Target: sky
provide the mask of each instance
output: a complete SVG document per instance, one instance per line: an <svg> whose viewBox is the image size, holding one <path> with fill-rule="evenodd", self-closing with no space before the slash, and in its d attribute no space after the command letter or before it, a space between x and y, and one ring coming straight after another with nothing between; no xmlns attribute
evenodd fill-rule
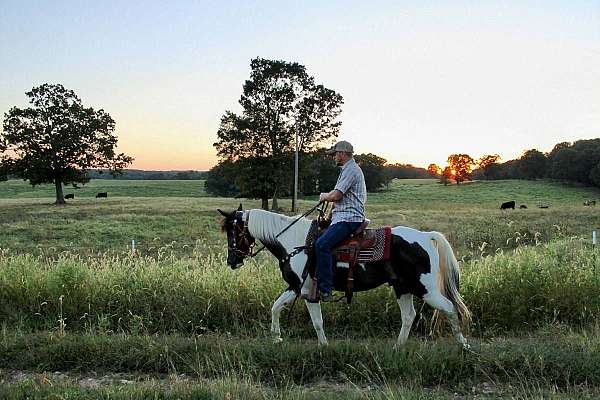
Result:
<svg viewBox="0 0 600 400"><path fill-rule="evenodd" d="M0 1L0 112L3 116L12 106L27 107L25 92L42 83L59 83L76 92L86 106L107 111L115 119L120 151L136 158L131 168L173 170L207 170L218 162L213 145L221 116L227 111L242 112L238 103L244 81L249 78L252 57L284 60L303 64L316 81L344 96L340 140L350 140L357 153L374 153L393 163L408 163L425 167L430 163L444 165L449 153L466 153L476 158L497 152L504 161L518 157L528 148L549 151L558 142L600 137L600 1L378 1L134 1Z"/></svg>

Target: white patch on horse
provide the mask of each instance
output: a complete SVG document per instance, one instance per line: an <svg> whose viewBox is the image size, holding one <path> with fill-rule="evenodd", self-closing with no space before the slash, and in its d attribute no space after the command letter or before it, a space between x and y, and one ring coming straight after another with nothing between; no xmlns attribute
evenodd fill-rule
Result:
<svg viewBox="0 0 600 400"><path fill-rule="evenodd" d="M253 209L247 211L248 230L251 235L264 243L280 244L289 255L296 247L304 245L312 221L302 217L295 225L276 238L277 234L282 231L299 217L289 217L284 215L271 213L267 211L259 209ZM302 283L302 274L308 258L304 252L301 252L290 259L290 268ZM308 293L310 282L308 278L301 289L301 293Z"/></svg>

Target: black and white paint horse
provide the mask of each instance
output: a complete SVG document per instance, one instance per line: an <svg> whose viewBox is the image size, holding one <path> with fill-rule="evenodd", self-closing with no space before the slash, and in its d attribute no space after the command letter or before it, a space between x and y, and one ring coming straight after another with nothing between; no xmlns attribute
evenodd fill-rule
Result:
<svg viewBox="0 0 600 400"><path fill-rule="evenodd" d="M469 346L460 329L460 322L467 322L471 315L458 292L459 280L459 267L451 246L442 234L435 232L422 232L411 228L399 226L392 229L390 260L370 263L355 269L354 292L372 289L386 283L393 286L401 312L402 326L396 345L401 346L406 343L411 327L416 315L413 303L413 296L417 296L434 308L441 311L447 316L456 340L465 347ZM233 270L242 265L245 257L251 255L255 240L259 240L279 261L283 278L290 286L275 301L272 307L272 321L271 330L275 341L281 341L279 318L282 308L293 301L296 297L309 291L310 278L302 285L302 274L307 261L307 254L301 252L288 259L295 247L304 245L311 223L308 219L302 218L280 236L275 237L293 222L294 218L258 209L242 211L241 204L239 210L229 213L218 210L225 218L222 223L223 230L227 233L228 247L227 263ZM319 344L327 344L320 304L305 302L318 337ZM341 291L345 289L345 276L341 273L335 273L334 288Z"/></svg>

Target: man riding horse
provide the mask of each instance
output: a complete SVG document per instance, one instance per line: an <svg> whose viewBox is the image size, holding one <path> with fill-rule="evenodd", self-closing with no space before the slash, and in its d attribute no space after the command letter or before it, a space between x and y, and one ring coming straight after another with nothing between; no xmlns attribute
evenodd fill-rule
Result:
<svg viewBox="0 0 600 400"><path fill-rule="evenodd" d="M246 257L253 257L265 247L277 258L282 279L289 285L275 301L271 309L271 331L275 341L282 341L279 320L281 310L299 296L303 296L320 344L327 344L319 300L330 301L332 286L339 290L349 289L352 281L352 290L358 292L370 290L388 283L394 290L401 312L402 326L396 345L401 346L405 344L416 315L412 296L417 296L435 309L443 312L449 321L456 340L467 349L468 345L461 331L461 323L469 323L470 313L459 292L460 275L459 264L447 239L439 232L422 232L409 227L398 226L391 228L391 236L383 235L384 242L383 251L372 252L361 264L361 268L340 270L332 280L332 263L331 250L359 227L364 218L364 204L366 200L365 182L362 172L352 157L353 149L348 142L339 142L329 152L343 169L333 191L321 194L320 200L334 202L332 227L317 240L316 247L318 254L318 295L304 296L312 291L306 273L310 254L303 250L309 242L314 225L306 216L309 212L297 218L258 209L243 210L242 205L233 212L218 211L224 218L220 223L227 236L227 262L233 270L242 265ZM260 250L252 251L257 240L264 245ZM387 227L373 232L386 232ZM354 257L350 264L354 264L359 257Z"/></svg>
<svg viewBox="0 0 600 400"><path fill-rule="evenodd" d="M341 166L341 171L334 189L330 192L320 194L319 201L334 202L332 211L331 224L327 230L318 238L315 244L317 267L317 273L318 291L315 299L308 295L302 295L306 300L314 302L328 302L333 300L332 292L333 280L333 262L332 249L346 239L359 228L365 219L364 207L367 197L366 186L362 170L353 158L353 147L348 141L339 141L336 145L325 153L333 156L337 166Z"/></svg>

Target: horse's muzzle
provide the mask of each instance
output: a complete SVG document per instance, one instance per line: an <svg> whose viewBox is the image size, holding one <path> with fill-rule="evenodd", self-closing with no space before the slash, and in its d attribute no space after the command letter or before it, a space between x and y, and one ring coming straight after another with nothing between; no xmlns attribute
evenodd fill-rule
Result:
<svg viewBox="0 0 600 400"><path fill-rule="evenodd" d="M230 269L234 270L240 267L244 262L243 257L242 259L236 258L238 257L233 257L232 261L228 259L227 264L232 268Z"/></svg>

